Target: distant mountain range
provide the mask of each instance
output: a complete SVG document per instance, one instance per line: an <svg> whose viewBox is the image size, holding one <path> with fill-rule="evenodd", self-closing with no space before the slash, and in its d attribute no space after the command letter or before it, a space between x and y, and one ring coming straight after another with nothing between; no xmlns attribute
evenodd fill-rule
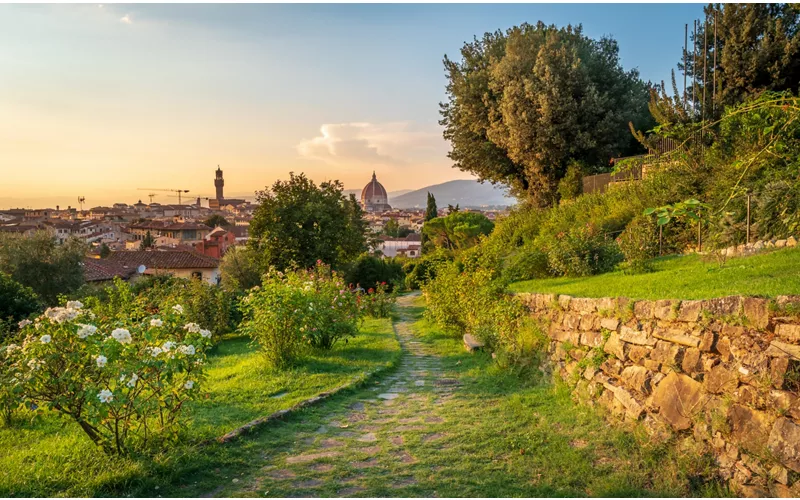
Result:
<svg viewBox="0 0 800 500"><path fill-rule="evenodd" d="M464 207L501 206L508 206L516 203L516 199L507 195L506 189L494 186L489 183L482 184L473 180L454 180L440 184L429 186L402 194L393 196L393 193L389 193L389 204L394 208L424 208L427 203L427 192L433 193L439 208L445 208L449 204Z"/></svg>

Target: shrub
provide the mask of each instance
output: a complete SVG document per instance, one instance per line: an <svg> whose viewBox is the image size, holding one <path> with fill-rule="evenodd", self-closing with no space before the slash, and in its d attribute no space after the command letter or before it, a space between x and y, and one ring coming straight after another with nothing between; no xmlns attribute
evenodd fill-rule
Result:
<svg viewBox="0 0 800 500"><path fill-rule="evenodd" d="M504 278L510 281L515 281L542 278L548 277L549 273L547 254L537 248L527 246L519 249L516 254L510 255L506 261L503 273Z"/></svg>
<svg viewBox="0 0 800 500"><path fill-rule="evenodd" d="M586 276L610 271L623 259L616 242L612 239L608 239L589 224L578 229L564 234L547 249L548 266L556 276Z"/></svg>
<svg viewBox="0 0 800 500"><path fill-rule="evenodd" d="M391 258L389 259L383 259L371 255L365 254L349 265L345 274L345 279L348 284L356 286L368 287L380 283L386 283L389 290L393 290L395 286L403 287L405 278L405 273L402 265L399 260Z"/></svg>
<svg viewBox="0 0 800 500"><path fill-rule="evenodd" d="M410 290L416 290L420 288L435 277L436 270L438 265L452 260L452 255L448 252L442 249L437 249L416 259L411 259L406 262L404 266L404 272L406 273L405 282L406 288Z"/></svg>
<svg viewBox="0 0 800 500"><path fill-rule="evenodd" d="M369 316L376 318L385 318L390 315L393 305L396 301L397 297L396 290L389 292L387 283L377 283L375 287L368 289L366 295L362 295L359 299L363 307L365 313Z"/></svg>
<svg viewBox="0 0 800 500"><path fill-rule="evenodd" d="M361 312L358 294L347 289L341 276L319 261L313 269L284 273L272 269L265 275L262 286L254 289L242 301L242 312L245 317L239 329L257 342L269 365L276 368L283 368L295 362L305 346L329 349L339 340L356 334Z"/></svg>
<svg viewBox="0 0 800 500"><path fill-rule="evenodd" d="M17 330L17 323L34 313L40 310L40 306L38 298L32 288L26 287L15 281L8 275L0 272L0 342Z"/></svg>
<svg viewBox="0 0 800 500"><path fill-rule="evenodd" d="M565 175L558 183L558 193L561 200L572 200L582 194L583 190L583 176L585 175L586 169L584 165L580 162L573 161L567 168Z"/></svg>
<svg viewBox="0 0 800 500"><path fill-rule="evenodd" d="M658 255L659 249L658 230L656 222L652 217L642 216L636 216L617 239L617 243L625 259L627 265L625 271L631 273L647 272L652 270L651 260Z"/></svg>
<svg viewBox="0 0 800 500"><path fill-rule="evenodd" d="M66 307L50 308L33 323L24 324L20 334L25 337L21 345L9 344L3 348L3 356L13 372L12 383L15 392L21 395L24 401L63 414L77 423L90 439L110 454L121 454L154 442L163 443L176 438L182 426L181 414L184 404L194 398L203 379L206 349L210 346L211 332L186 321L179 304L159 315L139 320L101 320L92 311L82 308L81 302L68 302Z"/></svg>

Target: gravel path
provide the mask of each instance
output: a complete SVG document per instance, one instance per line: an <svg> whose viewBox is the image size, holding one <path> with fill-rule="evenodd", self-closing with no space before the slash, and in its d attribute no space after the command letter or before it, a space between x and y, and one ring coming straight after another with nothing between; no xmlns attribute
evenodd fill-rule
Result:
<svg viewBox="0 0 800 500"><path fill-rule="evenodd" d="M366 390L354 395L352 400L326 406L326 414L322 424L314 432L298 436L293 448L273 457L265 457L267 462L258 475L243 481L237 490L225 492L231 496L369 496L378 495L404 496L403 490L417 486L419 482L410 466L418 462L413 452L421 448L432 451L445 445L448 437L446 418L439 413L453 400L458 380L445 377L442 360L427 349L426 345L416 340L411 332L410 307L417 294L398 298L397 309L400 319L393 325L404 353L395 372L381 379Z"/></svg>

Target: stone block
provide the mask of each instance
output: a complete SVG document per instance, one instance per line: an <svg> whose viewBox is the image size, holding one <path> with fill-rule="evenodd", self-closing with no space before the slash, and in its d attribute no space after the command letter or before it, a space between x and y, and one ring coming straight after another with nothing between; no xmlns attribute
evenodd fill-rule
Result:
<svg viewBox="0 0 800 500"><path fill-rule="evenodd" d="M659 414L661 418L672 426L676 430L682 430L689 429L692 425L692 417L701 411L707 398L701 389L701 384L687 376L673 372L666 376L655 388L653 395L653 404L659 408Z"/></svg>
<svg viewBox="0 0 800 500"><path fill-rule="evenodd" d="M644 407L627 391L619 386L614 389L614 396L625 408L625 413L626 417L633 420L638 420L644 411Z"/></svg>
<svg viewBox="0 0 800 500"><path fill-rule="evenodd" d="M746 297L743 299L742 306L744 315L752 326L759 329L765 329L769 323L769 302L767 299L763 299L751 297Z"/></svg>
<svg viewBox="0 0 800 500"><path fill-rule="evenodd" d="M470 352L478 351L485 347L485 343L481 341L472 335L470 334L465 334L463 337L463 341L466 349Z"/></svg>
<svg viewBox="0 0 800 500"><path fill-rule="evenodd" d="M600 327L612 331L616 331L620 323L619 319L615 318L602 318L600 322Z"/></svg>
<svg viewBox="0 0 800 500"><path fill-rule="evenodd" d="M591 366L587 366L583 373L583 377L587 380L592 380L594 376L597 372L597 369Z"/></svg>
<svg viewBox="0 0 800 500"><path fill-rule="evenodd" d="M710 352L713 350L716 338L713 332L708 330L702 334L700 343L698 347L702 352Z"/></svg>
<svg viewBox="0 0 800 500"><path fill-rule="evenodd" d="M642 361L642 365L647 369L654 372L658 372L661 371L662 365L660 362L650 359L645 359Z"/></svg>
<svg viewBox="0 0 800 500"><path fill-rule="evenodd" d="M775 357L770 360L769 366L770 368L770 374L773 386L778 389L783 388L785 374L789 365L789 357Z"/></svg>
<svg viewBox="0 0 800 500"><path fill-rule="evenodd" d="M653 331L653 337L673 343L689 347L698 347L700 343L700 339L696 337L683 333L683 331L679 329L669 329L658 327Z"/></svg>
<svg viewBox="0 0 800 500"><path fill-rule="evenodd" d="M775 328L776 335L787 341L792 342L796 342L800 341L800 325L788 324L778 324Z"/></svg>
<svg viewBox="0 0 800 500"><path fill-rule="evenodd" d="M716 340L715 349L721 360L724 362L730 361L732 359L731 350L731 343L729 337L721 337Z"/></svg>
<svg viewBox="0 0 800 500"><path fill-rule="evenodd" d="M634 315L638 318L642 320L648 320L653 318L654 305L652 301L643 300L641 301L636 301L634 304Z"/></svg>
<svg viewBox="0 0 800 500"><path fill-rule="evenodd" d="M730 407L728 414L728 418L731 426L731 440L735 443L748 450L757 454L763 452L764 444L770 435L770 430L772 426L772 420L768 413L752 409L743 405L735 404Z"/></svg>
<svg viewBox="0 0 800 500"><path fill-rule="evenodd" d="M789 419L785 418L779 418L775 423L769 434L768 443L768 448L780 461L782 465L796 472L800 472L800 426Z"/></svg>
<svg viewBox="0 0 800 500"><path fill-rule="evenodd" d="M581 316L575 313L568 313L564 315L563 324L564 328L571 330L578 330L580 326Z"/></svg>
<svg viewBox="0 0 800 500"><path fill-rule="evenodd" d="M632 345L629 350L628 354L628 358L633 362L638 364L643 359L649 355L652 349L646 346Z"/></svg>
<svg viewBox="0 0 800 500"><path fill-rule="evenodd" d="M785 308L788 306L800 306L800 296L794 295L795 296L780 295L775 298L776 304L779 308Z"/></svg>
<svg viewBox="0 0 800 500"><path fill-rule="evenodd" d="M567 295L559 295L557 300L558 302L559 307L560 307L565 310L568 310L569 308L572 297Z"/></svg>
<svg viewBox="0 0 800 500"><path fill-rule="evenodd" d="M712 354L707 353L703 353L701 357L701 361L703 366L703 371L706 372L710 371L713 367L720 363L720 358Z"/></svg>
<svg viewBox="0 0 800 500"><path fill-rule="evenodd" d="M789 247L793 247L797 246L797 241L795 237L794 236L790 236L786 241L786 246Z"/></svg>
<svg viewBox="0 0 800 500"><path fill-rule="evenodd" d="M690 375L700 372L703 370L701 359L701 353L699 349L695 348L690 348L685 351L682 361L681 367L684 372Z"/></svg>
<svg viewBox="0 0 800 500"><path fill-rule="evenodd" d="M569 309L576 312L583 313L591 313L596 311L596 306L595 299L587 298L581 298L573 297L569 305Z"/></svg>
<svg viewBox="0 0 800 500"><path fill-rule="evenodd" d="M682 361L682 357L684 349L677 345L659 339L650 355L651 359L670 366L680 366Z"/></svg>
<svg viewBox="0 0 800 500"><path fill-rule="evenodd" d="M722 325L721 335L728 338L732 340L738 338L746 333L746 329L741 326L726 324Z"/></svg>
<svg viewBox="0 0 800 500"><path fill-rule="evenodd" d="M580 324L580 328L582 331L586 331L599 329L599 318L593 314L585 314L581 316Z"/></svg>
<svg viewBox="0 0 800 500"><path fill-rule="evenodd" d="M741 308L742 300L742 296L729 296L718 298L705 300L703 304L703 310L717 317L739 314Z"/></svg>
<svg viewBox="0 0 800 500"><path fill-rule="evenodd" d="M556 327L557 328L551 328L549 332L549 337L554 340L560 342L565 342L569 341L572 337L573 332L561 329Z"/></svg>
<svg viewBox="0 0 800 500"><path fill-rule="evenodd" d="M598 311L612 311L616 309L617 303L617 299L615 298L603 297L605 298L601 298L595 299L595 306Z"/></svg>
<svg viewBox="0 0 800 500"><path fill-rule="evenodd" d="M633 329L627 326L623 325L620 330L619 336L622 341L633 344L651 346L655 345L656 339L650 337L644 332Z"/></svg>
<svg viewBox="0 0 800 500"><path fill-rule="evenodd" d="M586 331L581 334L580 343L583 345L591 347L599 347L603 345L603 337L601 333L597 331Z"/></svg>
<svg viewBox="0 0 800 500"><path fill-rule="evenodd" d="M712 368L705 376L703 385L705 391L715 394L731 394L738 386L739 380L737 372L727 368L721 364Z"/></svg>
<svg viewBox="0 0 800 500"><path fill-rule="evenodd" d="M620 374L620 379L629 387L645 395L651 393L650 380L650 373L646 368L639 366L629 366L624 368Z"/></svg>
<svg viewBox="0 0 800 500"><path fill-rule="evenodd" d="M674 314L673 307L679 303L679 301L666 299L662 300L659 300L654 303L653 314L656 319L665 320L671 320L674 318Z"/></svg>
<svg viewBox="0 0 800 500"><path fill-rule="evenodd" d="M618 377L623 367L622 363L618 360L613 358L609 358L602 363L599 368L606 374L613 377Z"/></svg>
<svg viewBox="0 0 800 500"><path fill-rule="evenodd" d="M772 389L769 393L769 407L781 414L787 415L796 418L800 415L800 401L796 395L789 391Z"/></svg>
<svg viewBox="0 0 800 500"><path fill-rule="evenodd" d="M626 360L625 351L625 344L621 341L618 333L614 332L610 336L606 342L603 349L607 353L615 356L620 360Z"/></svg>
<svg viewBox="0 0 800 500"><path fill-rule="evenodd" d="M736 390L734 394L737 402L742 405L751 407L755 407L759 406L759 402L758 391L754 387L747 385L740 385Z"/></svg>
<svg viewBox="0 0 800 500"><path fill-rule="evenodd" d="M679 310L677 320L684 322L698 322L702 308L702 301L698 300L689 300L687 301L682 301Z"/></svg>
<svg viewBox="0 0 800 500"><path fill-rule="evenodd" d="M779 239L775 241L775 247L778 248L782 248L786 246L786 240L784 239Z"/></svg>
<svg viewBox="0 0 800 500"><path fill-rule="evenodd" d="M769 347L765 353L769 356L776 357L782 357L787 356L800 361L800 346L794 345L779 341L774 340L770 343Z"/></svg>

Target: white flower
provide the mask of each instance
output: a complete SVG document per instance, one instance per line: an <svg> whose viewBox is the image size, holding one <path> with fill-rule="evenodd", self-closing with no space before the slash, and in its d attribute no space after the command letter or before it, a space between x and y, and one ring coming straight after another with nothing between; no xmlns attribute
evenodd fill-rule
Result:
<svg viewBox="0 0 800 500"><path fill-rule="evenodd" d="M175 347L175 342L171 341L166 341L162 346L163 353L164 352L168 352Z"/></svg>
<svg viewBox="0 0 800 500"><path fill-rule="evenodd" d="M25 319L18 323L18 327L21 329L28 325L29 325L33 322L29 321L31 320Z"/></svg>
<svg viewBox="0 0 800 500"><path fill-rule="evenodd" d="M17 345L12 343L12 344L7 345L5 349L6 357L10 357L12 353L16 350L21 350L21 348Z"/></svg>
<svg viewBox="0 0 800 500"><path fill-rule="evenodd" d="M155 327L159 327L163 326L163 322L161 319L155 318L150 320L150 326Z"/></svg>
<svg viewBox="0 0 800 500"><path fill-rule="evenodd" d="M183 314L184 310L182 306L178 304L174 306L173 307L172 309L179 314Z"/></svg>
<svg viewBox="0 0 800 500"><path fill-rule="evenodd" d="M163 352L161 348L159 347L153 347L150 349L151 355L152 357L156 357Z"/></svg>
<svg viewBox="0 0 800 500"><path fill-rule="evenodd" d="M201 331L200 326L196 323L187 323L183 328L191 333L197 333Z"/></svg>
<svg viewBox="0 0 800 500"><path fill-rule="evenodd" d="M131 375L130 379L127 383L126 385L129 387L133 388L135 385L139 377L137 377L139 376L135 373Z"/></svg>
<svg viewBox="0 0 800 500"><path fill-rule="evenodd" d="M27 364L30 369L35 370L39 368L43 365L42 361L35 358L33 358Z"/></svg>
<svg viewBox="0 0 800 500"><path fill-rule="evenodd" d="M211 338L212 334L210 330L205 329L201 329L200 332L201 336L205 338Z"/></svg>
<svg viewBox="0 0 800 500"><path fill-rule="evenodd" d="M89 336L97 332L97 327L93 325L87 324L81 324L79 330L78 328L77 334L79 338L84 339Z"/></svg>
<svg viewBox="0 0 800 500"><path fill-rule="evenodd" d="M103 368L107 363L107 359L106 357L102 355L98 355L95 359L96 363L99 368Z"/></svg>
<svg viewBox="0 0 800 500"><path fill-rule="evenodd" d="M66 305L67 309L73 309L77 310L82 308L83 304L79 301L68 301Z"/></svg>
<svg viewBox="0 0 800 500"><path fill-rule="evenodd" d="M88 317L92 320L94 320L96 317L95 313L94 313L91 311L88 312Z"/></svg>
<svg viewBox="0 0 800 500"><path fill-rule="evenodd" d="M116 328L118 329L113 330L111 336L115 339L122 344L128 344L132 342L132 338L130 332L126 329L120 328Z"/></svg>
<svg viewBox="0 0 800 500"><path fill-rule="evenodd" d="M44 344L50 343L52 339L50 335L44 335L40 338L40 342Z"/></svg>
<svg viewBox="0 0 800 500"><path fill-rule="evenodd" d="M182 345L184 346L180 346L179 351L180 352L184 354L190 355L190 356L195 354L196 350L194 346L192 345Z"/></svg>
<svg viewBox="0 0 800 500"><path fill-rule="evenodd" d="M101 403L110 403L113 399L113 394L110 390L106 389L105 389L100 392L97 396Z"/></svg>
<svg viewBox="0 0 800 500"><path fill-rule="evenodd" d="M192 389L194 385L194 381L190 380L184 384L184 388L190 390Z"/></svg>
<svg viewBox="0 0 800 500"><path fill-rule="evenodd" d="M45 311L44 316L51 320L58 323L62 323L66 321L70 321L76 318L79 314L77 310L73 309L60 307L54 308L49 308Z"/></svg>

